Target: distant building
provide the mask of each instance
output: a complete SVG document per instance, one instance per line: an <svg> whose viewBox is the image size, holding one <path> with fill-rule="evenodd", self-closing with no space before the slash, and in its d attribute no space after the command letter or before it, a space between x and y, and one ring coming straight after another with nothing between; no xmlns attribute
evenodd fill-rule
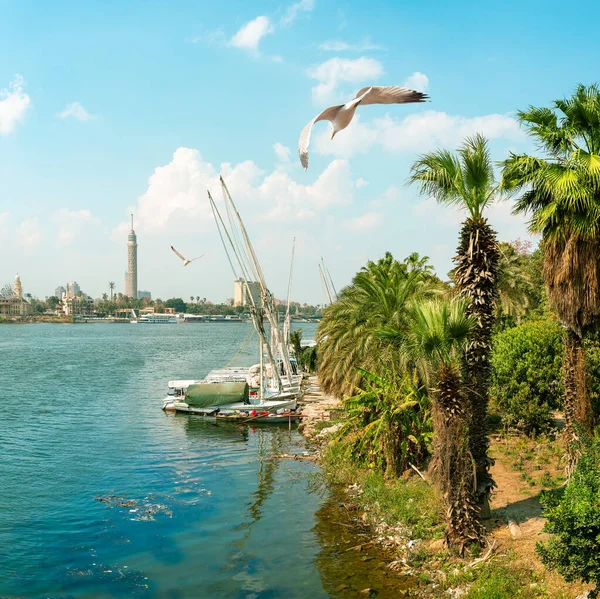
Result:
<svg viewBox="0 0 600 599"><path fill-rule="evenodd" d="M138 290L137 298L139 299L146 298L151 299L151 293L150 291Z"/></svg>
<svg viewBox="0 0 600 599"><path fill-rule="evenodd" d="M62 299L66 293L66 289L62 286L60 286L56 288L54 294L57 298L62 300Z"/></svg>
<svg viewBox="0 0 600 599"><path fill-rule="evenodd" d="M81 289L79 285L76 281L72 281L67 283L66 294L65 292L66 297L75 297L79 295L81 291Z"/></svg>
<svg viewBox="0 0 600 599"><path fill-rule="evenodd" d="M131 215L131 229L128 236L127 249L128 247L128 269L126 275L126 280L125 295L130 298L138 298L137 263L137 238L133 226L133 215Z"/></svg>
<svg viewBox="0 0 600 599"><path fill-rule="evenodd" d="M259 282L250 281L246 282L245 279L234 279L234 306L248 306L253 304L257 306L261 306L261 291ZM251 298L248 296L250 292Z"/></svg>
<svg viewBox="0 0 600 599"><path fill-rule="evenodd" d="M31 310L30 304L25 300L23 298L22 286L20 277L17 273L13 288L13 295L4 297L0 297L0 317L18 317L30 314Z"/></svg>
<svg viewBox="0 0 600 599"><path fill-rule="evenodd" d="M88 296L68 296L68 295L62 298L62 307L64 315L83 315L92 313L94 308L94 300Z"/></svg>

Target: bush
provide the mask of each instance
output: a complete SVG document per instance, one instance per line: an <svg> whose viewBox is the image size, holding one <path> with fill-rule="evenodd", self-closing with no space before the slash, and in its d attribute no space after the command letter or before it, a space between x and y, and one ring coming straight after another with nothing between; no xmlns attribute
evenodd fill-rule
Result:
<svg viewBox="0 0 600 599"><path fill-rule="evenodd" d="M590 397L595 414L600 416L600 342L596 341L597 340L586 339L584 344L586 355L587 366L589 374L589 385Z"/></svg>
<svg viewBox="0 0 600 599"><path fill-rule="evenodd" d="M542 495L541 501L547 521L544 530L554 536L546 543L538 543L536 549L543 563L548 567L562 574L567 582L580 580L586 583L594 583L597 587L588 597L597 598L600 585L600 443L596 441L588 443L584 449L574 474L561 495L546 493Z"/></svg>
<svg viewBox="0 0 600 599"><path fill-rule="evenodd" d="M535 434L546 431L552 423L551 411L560 406L562 390L561 376L562 360L562 329L557 323L549 321L541 321L522 325L503 331L495 336L491 361L492 367L492 383L490 391L494 407L499 413L505 426L519 429L528 434Z"/></svg>

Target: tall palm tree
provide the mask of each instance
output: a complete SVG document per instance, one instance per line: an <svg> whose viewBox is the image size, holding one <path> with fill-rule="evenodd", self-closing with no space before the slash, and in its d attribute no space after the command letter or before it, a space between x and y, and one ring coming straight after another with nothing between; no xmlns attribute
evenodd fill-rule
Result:
<svg viewBox="0 0 600 599"><path fill-rule="evenodd" d="M198 303L200 299L200 296L196 296L196 303Z"/></svg>
<svg viewBox="0 0 600 599"><path fill-rule="evenodd" d="M328 307L319 325L317 333L319 363L318 367L319 377L324 390L340 398L354 394L363 378L357 367L377 374L382 361L392 362L397 349L388 340L382 339L381 332L385 327L404 332L407 319L407 309L411 304L436 294L437 283L430 274L427 262L411 267L394 259L388 252L385 257L376 262L370 262L357 273L351 284L340 292L336 301Z"/></svg>
<svg viewBox="0 0 600 599"><path fill-rule="evenodd" d="M495 318L497 271L499 255L496 234L484 216L485 211L496 199L498 190L487 141L482 135L466 139L456 153L441 149L422 156L412 165L409 182L418 184L421 194L433 197L440 203L457 207L466 211L468 218L462 223L455 263L454 278L459 294L470 300L467 310L477 321L465 350L464 364L466 372L467 396L471 416L470 429L470 448L476 464L476 479L478 502L486 506L489 493L494 484L489 471L492 461L487 454L489 446L487 416L490 374L491 337Z"/></svg>
<svg viewBox="0 0 600 599"><path fill-rule="evenodd" d="M530 214L529 228L531 232L542 235L544 254L543 274L549 302L567 331L565 338L564 377L566 432L568 441L576 440L578 425L590 432L595 421L586 381L587 376L583 340L585 333L600 329L600 185L600 88L596 85L579 85L570 99L555 100L550 108L531 107L518 113L522 125L537 142L544 157L511 154L503 164L502 187L506 192L519 195L515 205L515 213ZM574 467L576 455L570 451L570 469Z"/></svg>
<svg viewBox="0 0 600 599"><path fill-rule="evenodd" d="M113 301L113 292L115 285L115 283L113 282L109 282L110 294L110 300Z"/></svg>
<svg viewBox="0 0 600 599"><path fill-rule="evenodd" d="M518 324L534 302L536 290L530 276L523 264L530 256L519 254L511 243L501 242L499 246L500 253L498 265L497 288L498 292L497 311L497 317L510 320Z"/></svg>
<svg viewBox="0 0 600 599"><path fill-rule="evenodd" d="M469 314L469 303L465 299L457 298L453 300L434 300L412 307L409 327L401 345L401 354L407 366L414 366L427 387L432 406L433 420L433 455L430 468L439 490L446 512L446 541L448 545L457 547L461 553L472 542L481 543L483 539L483 529L478 521L479 509L473 492L475 475L469 444L469 411L465 396L462 362L465 349L477 324L476 314Z"/></svg>

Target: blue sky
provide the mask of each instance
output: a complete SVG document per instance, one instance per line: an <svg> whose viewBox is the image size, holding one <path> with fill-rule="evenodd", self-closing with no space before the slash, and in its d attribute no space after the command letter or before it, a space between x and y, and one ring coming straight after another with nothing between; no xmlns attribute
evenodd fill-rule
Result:
<svg viewBox="0 0 600 599"><path fill-rule="evenodd" d="M0 0L0 284L20 273L25 290L43 298L68 280L77 280L92 297L107 291L110 280L123 292L128 212L135 213L139 247L139 286L160 297L200 295L218 302L232 295L232 277L208 210L206 187L218 193L217 176L223 173L245 220L271 288L279 297L285 294L292 238L297 238L294 298L315 304L325 301L316 264L323 255L338 289L348 282L359 267L389 250L400 258L414 251L429 255L442 276L450 269L461 216L419 195L405 184L409 167L416 155L440 146L455 148L464 136L480 130L490 137L495 159L501 160L508 152L533 149L514 121L514 111L530 104L543 105L570 92L578 82L590 83L600 79L594 63L600 49L596 27L600 6L589 1L586 11L569 11L559 2L333 2L322 0L246 2L37 2ZM300 129L324 107L350 99L356 90L370 84L407 85L430 93L430 105L363 107L350 127L330 141L326 122L314 127L307 173L299 165L296 149ZM504 241L525 236L525 226L506 202L493 208L490 219ZM184 270L168 248L172 244L189 256L206 252L206 257Z"/></svg>

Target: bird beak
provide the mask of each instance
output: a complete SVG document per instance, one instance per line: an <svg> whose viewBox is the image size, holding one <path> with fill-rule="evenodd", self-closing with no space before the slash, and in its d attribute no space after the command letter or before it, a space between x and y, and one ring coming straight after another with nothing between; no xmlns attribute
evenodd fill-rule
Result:
<svg viewBox="0 0 600 599"><path fill-rule="evenodd" d="M332 141L336 133L335 131L332 131L331 138Z"/></svg>

